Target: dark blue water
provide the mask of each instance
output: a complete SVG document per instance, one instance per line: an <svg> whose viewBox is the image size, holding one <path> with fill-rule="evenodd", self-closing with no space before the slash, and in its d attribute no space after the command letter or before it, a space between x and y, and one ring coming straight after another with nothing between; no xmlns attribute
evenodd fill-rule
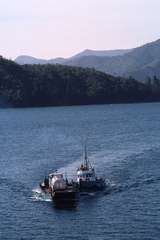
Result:
<svg viewBox="0 0 160 240"><path fill-rule="evenodd" d="M100 240L106 239L127 240L160 239L160 103L140 104L89 106L25 109L6 109L0 110L0 239L5 240L55 239ZM36 190L39 183L50 170L59 169L67 171L68 175L74 176L76 168L81 163L84 138L88 143L88 150L90 159L94 164L99 175L103 175L111 181L112 187L110 193L104 192L82 198L74 209L58 209L54 207L50 199L40 196Z"/></svg>

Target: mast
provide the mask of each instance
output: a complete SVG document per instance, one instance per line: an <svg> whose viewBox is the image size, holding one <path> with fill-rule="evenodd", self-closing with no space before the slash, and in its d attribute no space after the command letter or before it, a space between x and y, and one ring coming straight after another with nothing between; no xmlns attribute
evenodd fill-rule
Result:
<svg viewBox="0 0 160 240"><path fill-rule="evenodd" d="M84 158L84 164L86 167L87 169L88 167L88 160L87 151L87 147L85 143L85 145Z"/></svg>

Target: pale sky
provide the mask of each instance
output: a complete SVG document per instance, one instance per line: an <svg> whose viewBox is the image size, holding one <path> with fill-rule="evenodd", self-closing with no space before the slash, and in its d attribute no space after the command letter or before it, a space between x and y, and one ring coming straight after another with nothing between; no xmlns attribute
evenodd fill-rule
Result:
<svg viewBox="0 0 160 240"><path fill-rule="evenodd" d="M14 59L17 55L30 55L43 58L68 57L85 49L105 50L123 48L132 48L160 38L160 0L0 0L0 54L5 57Z"/></svg>

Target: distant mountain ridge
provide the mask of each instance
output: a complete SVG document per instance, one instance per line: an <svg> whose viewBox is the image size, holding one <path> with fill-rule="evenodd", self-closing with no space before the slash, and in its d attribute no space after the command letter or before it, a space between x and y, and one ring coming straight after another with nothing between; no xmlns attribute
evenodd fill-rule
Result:
<svg viewBox="0 0 160 240"><path fill-rule="evenodd" d="M44 59L40 59L30 56L24 55L20 55L22 56L18 56L15 60L15 62L21 65L28 64L55 64L59 63L57 64L61 64L66 60L63 58L58 58L46 60Z"/></svg>
<svg viewBox="0 0 160 240"><path fill-rule="evenodd" d="M131 51L132 51L132 49L128 49L110 50L104 50L106 51L100 50L91 50L87 49L69 58L55 58L47 60L45 59L41 59L26 55L22 55L18 56L15 60L15 62L21 65L28 64L61 64L66 63L71 60L76 59L83 57L92 56L100 56L98 57L107 56L109 57L123 55Z"/></svg>
<svg viewBox="0 0 160 240"><path fill-rule="evenodd" d="M80 58L70 60L66 63L67 65L85 67L94 68L97 70L116 76L127 77L131 76L140 81L145 81L149 78L153 78L155 75L160 78L160 72L159 68L160 64L160 38L159 40L146 44L140 47L135 48L131 51L123 55L115 56L111 57L105 56L101 57L97 56L84 56Z"/></svg>
<svg viewBox="0 0 160 240"><path fill-rule="evenodd" d="M76 66L86 68L94 68L99 71L101 71L114 76L128 77L132 77L140 81L145 81L149 78L153 78L155 76L160 77L160 38L158 40L133 49L117 50L109 50L101 51L91 50L87 49L67 59L63 58L49 59L51 60L37 59L32 57L26 56L20 56L14 60L20 64L60 64L72 66Z"/></svg>
<svg viewBox="0 0 160 240"><path fill-rule="evenodd" d="M83 51L70 58L71 59L73 59L86 56L97 56L101 57L108 56L108 57L119 56L123 55L132 51L132 49L125 49L109 50L93 50L87 49Z"/></svg>

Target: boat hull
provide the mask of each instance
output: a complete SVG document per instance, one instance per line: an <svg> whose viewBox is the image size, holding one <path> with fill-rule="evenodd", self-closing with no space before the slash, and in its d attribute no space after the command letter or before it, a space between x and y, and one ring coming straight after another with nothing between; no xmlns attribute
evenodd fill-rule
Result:
<svg viewBox="0 0 160 240"><path fill-rule="evenodd" d="M77 191L72 190L72 191L65 190L63 191L53 191L52 194L52 200L57 203L67 203L76 202L77 198Z"/></svg>
<svg viewBox="0 0 160 240"><path fill-rule="evenodd" d="M97 191L105 189L106 186L105 181L101 180L103 181L80 181L79 186L79 190L82 191Z"/></svg>

